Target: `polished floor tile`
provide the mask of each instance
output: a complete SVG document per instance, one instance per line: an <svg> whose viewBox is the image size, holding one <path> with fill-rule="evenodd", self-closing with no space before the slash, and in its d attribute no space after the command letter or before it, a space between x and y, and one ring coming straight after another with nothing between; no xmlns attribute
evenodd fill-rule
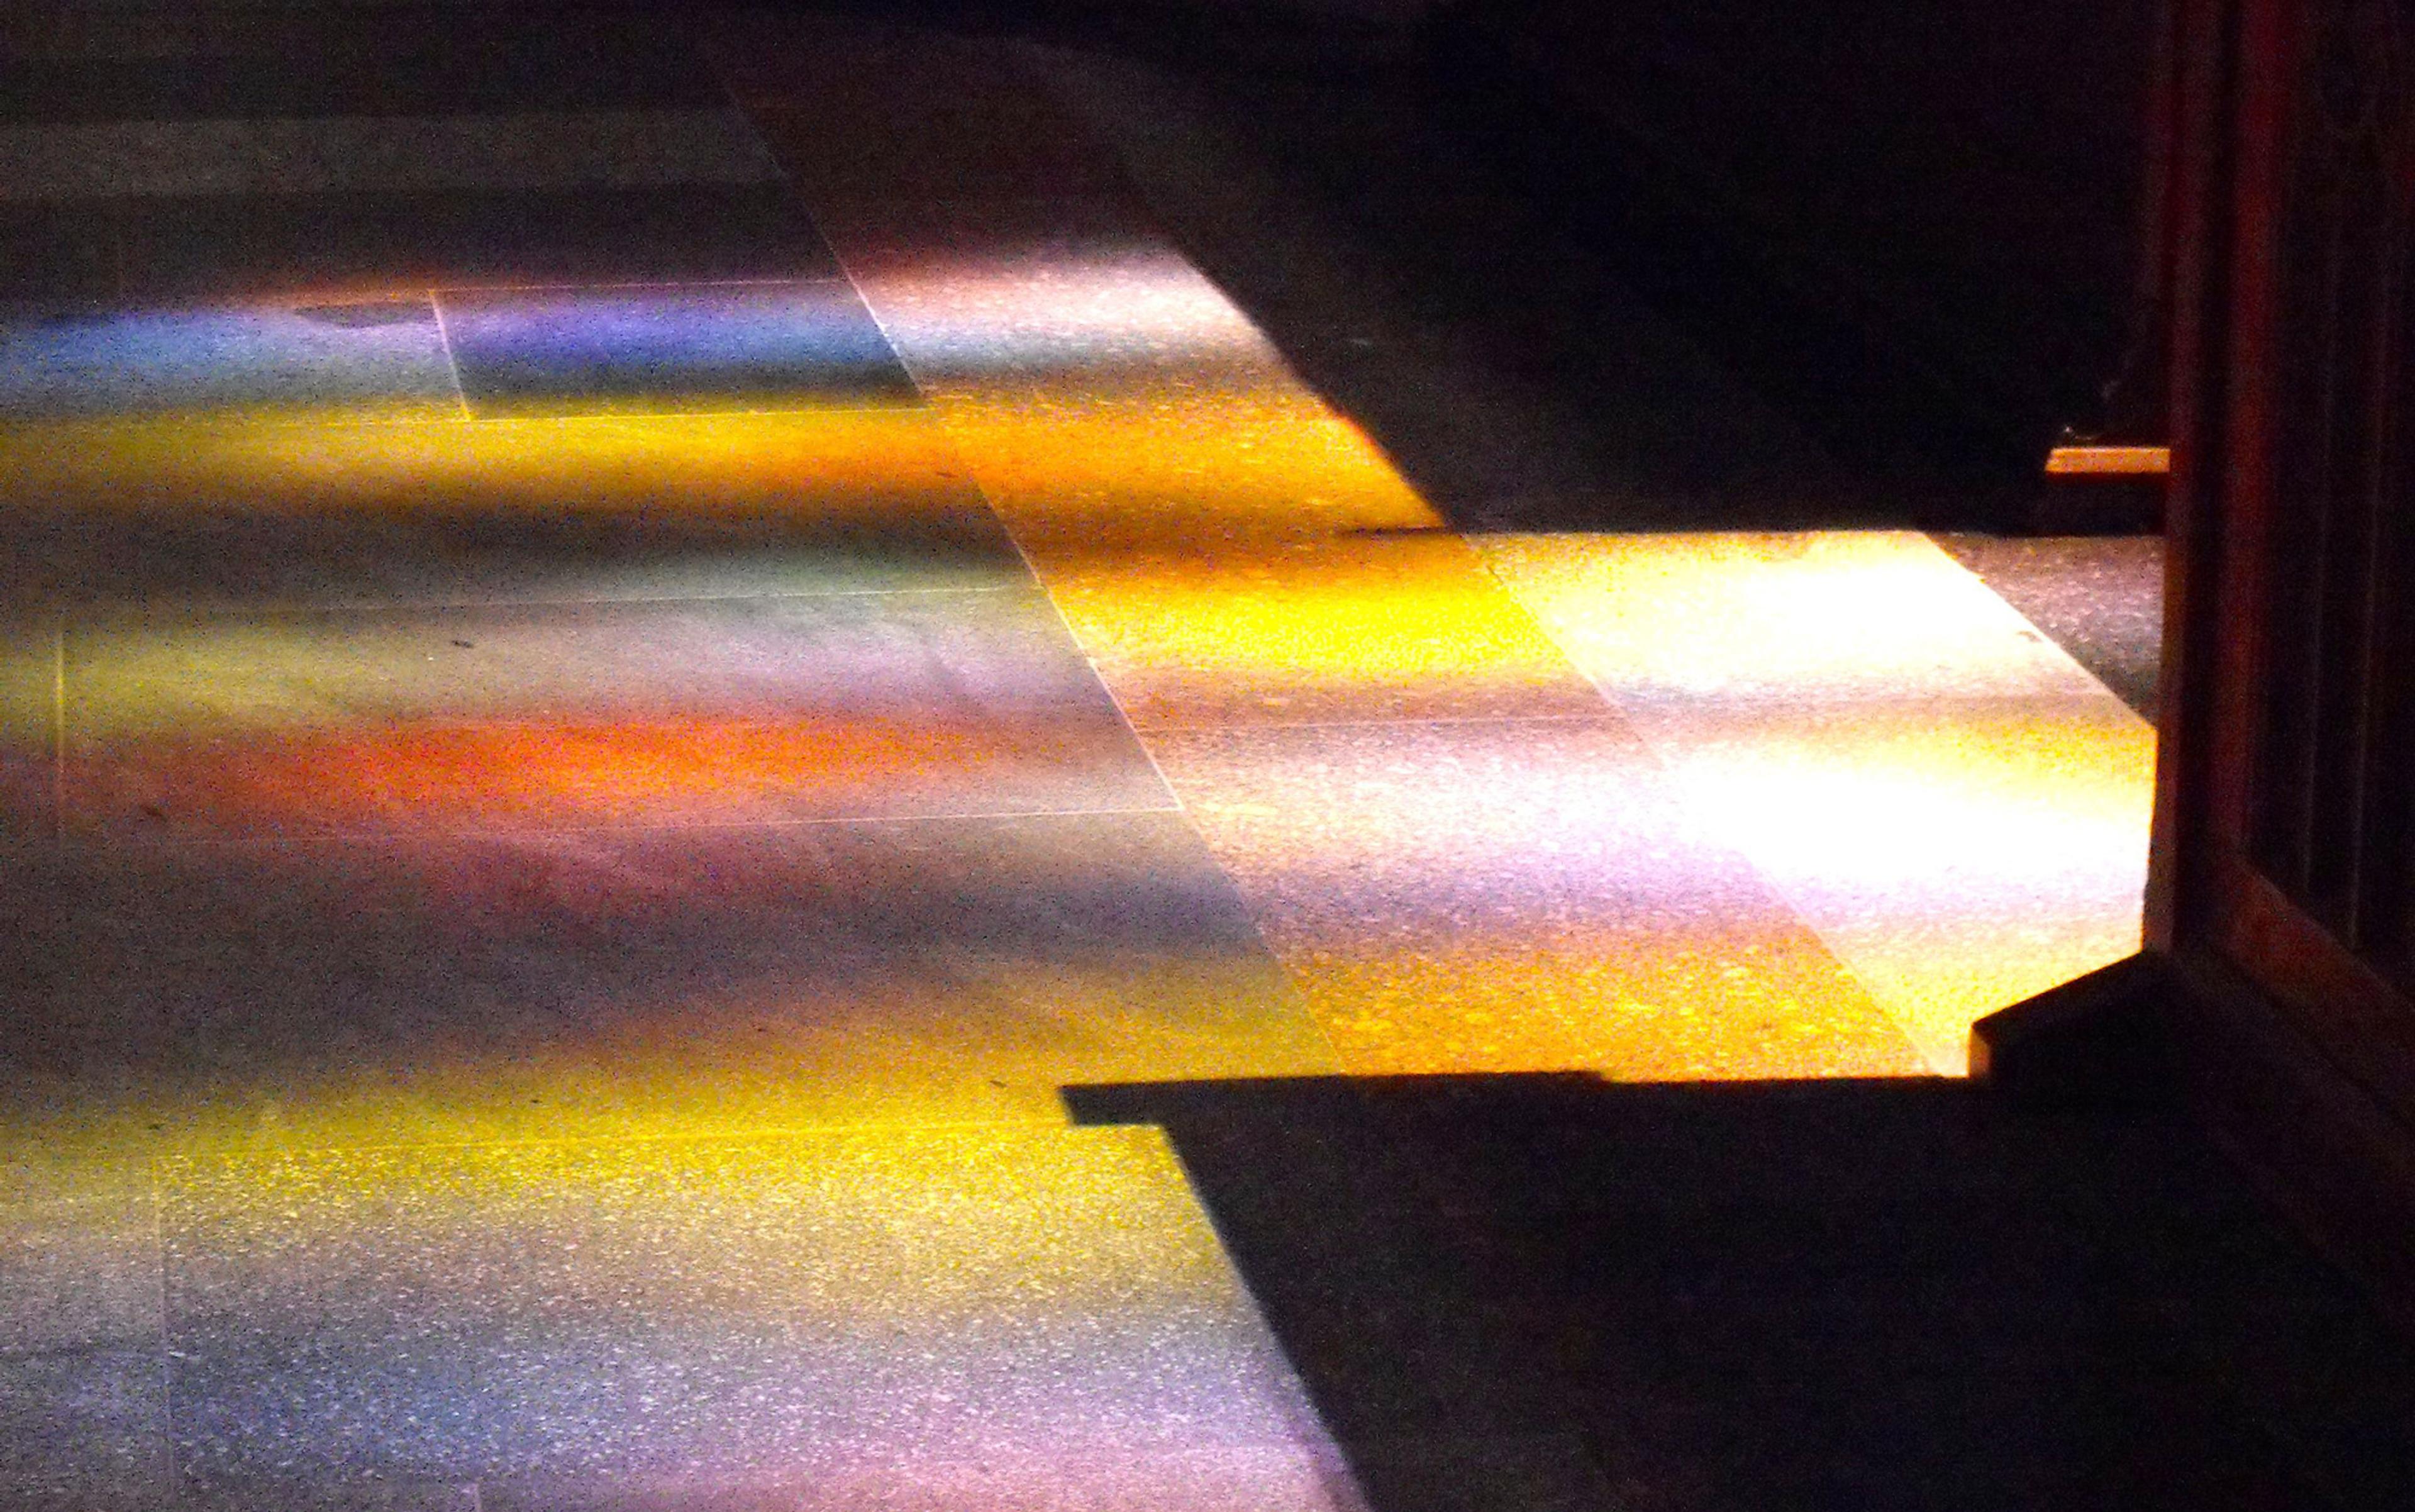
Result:
<svg viewBox="0 0 2415 1512"><path fill-rule="evenodd" d="M158 1237L150 1169L141 1160L82 1163L62 1151L10 1138L8 1165L0 1174L0 1504L35 1512L147 1512L162 1504L168 1456Z"/></svg>
<svg viewBox="0 0 2415 1512"><path fill-rule="evenodd" d="M0 315L0 421L39 417L341 407L366 416L388 413L439 417L460 414L460 400L433 307L425 299L263 307L157 309L104 313L64 311L42 317Z"/></svg>
<svg viewBox="0 0 2415 1512"><path fill-rule="evenodd" d="M449 346L472 406L482 414L777 411L914 404L920 397L878 324L849 284L834 282L602 289L537 289L442 293L438 300Z"/></svg>
<svg viewBox="0 0 2415 1512"><path fill-rule="evenodd" d="M0 1179L0 1360L59 1357L105 1347L139 1348L157 1344L159 1330L158 1235L150 1170L141 1160L86 1166L29 1149L12 1151L11 1168Z"/></svg>
<svg viewBox="0 0 2415 1512"><path fill-rule="evenodd" d="M1130 718L1141 729L1361 720L1599 716L1607 706L1459 537L1441 534L1349 537L1203 556L1166 550L1044 551L1037 559L1050 592Z"/></svg>
<svg viewBox="0 0 2415 1512"><path fill-rule="evenodd" d="M688 184L622 187L198 196L123 201L112 207L122 227L121 283L128 297L231 297L302 293L323 299L378 297L437 287L832 277L839 271L817 232L784 187L774 184Z"/></svg>
<svg viewBox="0 0 2415 1512"><path fill-rule="evenodd" d="M1948 1378L1966 1306L2035 1282L2067 1321L2068 1253L1919 1217L1970 1183L1969 1116L1929 1106L1971 1016L2135 943L2148 735L2081 667L1928 541L1911 534L1461 537L1450 525L1748 508L1813 477L1792 433L1623 314L1598 387L1542 367L1486 389L1448 334L1360 260L1361 300L1293 277L1325 227L1268 227L1240 145L1177 164L1187 236L1224 216L1213 259L1170 234L1052 88L1078 87L1156 172L1200 145L1125 60L793 12L560 16L485 4L0 8L0 1508L42 1512L1535 1512L1722 1505L1713 1488L1791 1488L1798 1421L1835 1463L1931 1449L1882 1404L1976 1389L2020 1408L2018 1351ZM1488 199L1334 200L1478 270L1523 365L1564 310ZM1805 1411L1851 1332L1932 1375ZM1610 409L1582 466L1527 396ZM1418 135L1373 148L1422 194Z"/></svg>
<svg viewBox="0 0 2415 1512"><path fill-rule="evenodd" d="M908 410L749 416L554 419L430 425L298 424L306 415L244 413L0 427L0 531L16 547L0 559L10 603L20 606L250 606L610 600L1026 587L1031 580L1020 556L979 495L935 419Z"/></svg>
<svg viewBox="0 0 2415 1512"><path fill-rule="evenodd" d="M707 1141L566 1143L203 1158L167 1163L162 1181L177 1445L183 1475L200 1488L255 1479L343 1482L373 1475L493 1481L508 1506L515 1482L685 1479L717 1489L832 1479L911 1484L922 1466L984 1461L1008 1487L1002 1505L1080 1505L1083 1471L1129 1458L1238 1447L1291 1451L1294 1466L1259 1507L1312 1506L1297 1387L1159 1135L1148 1130L991 1128ZM1066 1501L1042 1500L1060 1478L1075 1481Z"/></svg>
<svg viewBox="0 0 2415 1512"><path fill-rule="evenodd" d="M1055 200L863 205L820 212L818 221L915 376L934 397L994 402L1017 398L1067 403L1158 400L1257 390L1298 392L1298 382L1266 335L1160 231L1123 205L1102 200Z"/></svg>
<svg viewBox="0 0 2415 1512"><path fill-rule="evenodd" d="M1160 732L1150 747L1353 1073L1590 1070L1619 1079L1756 1078L1914 1072L1920 1067L1901 1031L1741 858L1686 812L1677 788L1635 735L1608 719Z"/></svg>
<svg viewBox="0 0 2415 1512"><path fill-rule="evenodd" d="M2160 536L2012 538L1959 534L1938 537L1939 544L2150 722L2156 718L2162 645L2165 546Z"/></svg>
<svg viewBox="0 0 2415 1512"><path fill-rule="evenodd" d="M1925 536L1908 532L1493 536L1479 542L1488 562L1604 692L1626 708L1753 700L1792 706L2037 694L2085 695L2100 687L2075 661Z"/></svg>
<svg viewBox="0 0 2415 1512"><path fill-rule="evenodd" d="M1177 815L712 830L502 839L102 851L72 846L10 866L4 886L16 936L3 980L16 1010L0 1039L12 1137L60 1149L71 1171L142 1157L157 1147L405 1144L996 1119L1059 1121L1062 1085L1321 1073L1332 1055L1255 933L1231 884Z"/></svg>
<svg viewBox="0 0 2415 1512"><path fill-rule="evenodd" d="M68 829L125 839L579 829L939 815L1148 809L1170 802L1140 748L1045 600L1030 592L805 597L92 622L69 629L65 652L65 805Z"/></svg>

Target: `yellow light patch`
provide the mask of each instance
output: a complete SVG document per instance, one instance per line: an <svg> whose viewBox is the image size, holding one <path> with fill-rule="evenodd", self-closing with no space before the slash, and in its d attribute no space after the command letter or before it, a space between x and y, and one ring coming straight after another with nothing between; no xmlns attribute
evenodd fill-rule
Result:
<svg viewBox="0 0 2415 1512"><path fill-rule="evenodd" d="M1339 720L1596 715L1605 711L1599 697L1458 536L1347 537L1195 555L1174 551L1052 551L1040 558L1041 576L1127 713L1141 728Z"/></svg>
<svg viewBox="0 0 2415 1512"><path fill-rule="evenodd" d="M2155 750L2152 728L2108 695L1821 709L1656 711L1640 721L1704 817L1743 852L1895 1015L1939 1070L1958 1073L1966 1066L1969 1027L1976 1019L2135 952L2139 947Z"/></svg>
<svg viewBox="0 0 2415 1512"><path fill-rule="evenodd" d="M961 473L931 417L918 412L871 411L639 418L576 418L405 424L361 423L357 414L180 417L14 425L0 428L0 496L11 513L174 511L215 508L331 516L469 513L503 516L566 512L667 513L708 517L773 511L854 509L870 518L910 519L919 502L962 502Z"/></svg>
<svg viewBox="0 0 2415 1512"><path fill-rule="evenodd" d="M1486 543L1489 561L1680 778L1693 812L1753 865L1870 989L1941 1072L1965 1070L1969 1025L1978 1018L2137 951L2153 789L2154 732L2079 666L1924 536L1833 532L1799 535L1516 537Z"/></svg>
<svg viewBox="0 0 2415 1512"><path fill-rule="evenodd" d="M951 404L944 407L948 427L973 475L1026 549L1042 558L1110 546L1149 546L1209 556L1245 543L1324 538L1351 531L1434 530L1445 523L1358 428L1300 392L1242 390L1097 403Z"/></svg>
<svg viewBox="0 0 2415 1512"><path fill-rule="evenodd" d="M1595 681L1627 707L1760 699L1791 705L2101 690L2070 658L1926 537L1910 532L1809 532L1784 534L1494 536L1481 543L1488 561Z"/></svg>

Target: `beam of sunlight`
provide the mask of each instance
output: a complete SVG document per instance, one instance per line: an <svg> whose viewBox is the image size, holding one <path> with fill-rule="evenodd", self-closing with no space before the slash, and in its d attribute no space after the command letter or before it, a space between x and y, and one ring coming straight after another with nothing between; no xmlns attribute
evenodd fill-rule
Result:
<svg viewBox="0 0 2415 1512"><path fill-rule="evenodd" d="M0 1350L49 1350L204 1494L278 1505L289 1482L542 1506L711 1481L734 1499L892 1502L1336 1512L1349 1474L1160 1132L1071 1126L1067 1087L1448 1072L1581 1071L1640 1082L1902 1076L1956 1069L1970 1020L2135 946L2152 736L2043 637L1920 538L1881 534L1464 539L1178 249L1101 210L929 206L833 217L849 278L567 287L545 277L348 282L300 302L57 311L0 323L0 839L10 861L0 1025L0 1265L41 1271L76 1323L0 1321ZM609 118L526 154L529 181L621 151ZM688 145L750 182L760 154L714 115ZM327 132L290 125L218 142L218 172ZM210 146L225 130L154 126L52 141Z"/></svg>
<svg viewBox="0 0 2415 1512"><path fill-rule="evenodd" d="M2138 950L2153 785L2153 729L1925 537L1885 533L1811 535L1503 538L1484 547L1497 570L1671 767L1697 812L1758 869L1886 1005L1938 1070L1959 1073L1974 1020Z"/></svg>
<svg viewBox="0 0 2415 1512"><path fill-rule="evenodd" d="M758 1495L839 1480L887 1487L970 1480L1012 1505L1032 1505L1192 1462L1204 1478L1170 1505L1324 1508L1299 1390L1158 1132L1139 1129L1026 1130L1009 1127L665 1143L550 1144L186 1159L162 1163L157 1221L180 1264L163 1296L189 1485L237 1493L264 1483L477 1480L490 1496L558 1496L671 1477L720 1479Z"/></svg>

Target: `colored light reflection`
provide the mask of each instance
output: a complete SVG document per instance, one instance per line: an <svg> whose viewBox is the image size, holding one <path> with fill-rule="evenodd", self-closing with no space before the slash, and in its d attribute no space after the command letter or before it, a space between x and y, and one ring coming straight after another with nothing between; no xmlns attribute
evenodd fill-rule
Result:
<svg viewBox="0 0 2415 1512"><path fill-rule="evenodd" d="M589 1477L617 1488L699 1468L745 1491L856 1481L889 1489L980 1476L1018 1501L1043 1486L1059 1496L1198 1460L1202 1474L1171 1505L1324 1507L1312 1466L1290 1426L1304 1407L1160 1137L1148 1130L844 1132L805 1138L306 1154L163 1162L158 1212L166 1245L188 1256L163 1297L177 1395L188 1423L188 1482L237 1482L273 1457L283 1475L339 1483L370 1462L389 1480L497 1478L566 1490ZM1214 1424L1219 1454L1203 1454L1201 1423Z"/></svg>
<svg viewBox="0 0 2415 1512"><path fill-rule="evenodd" d="M451 512L504 517L548 514L807 515L843 506L868 524L911 521L918 502L953 491L938 487L961 470L942 435L922 416L887 412L641 418L568 417L442 424L358 424L341 411L14 425L0 428L0 490L12 518L47 511L187 513L227 508L344 518Z"/></svg>
<svg viewBox="0 0 2415 1512"><path fill-rule="evenodd" d="M1144 552L1052 552L1040 559L1052 594L1133 721L1144 729L1366 719L1595 716L1603 711L1599 697L1462 540L1435 533L1389 538L1348 537L1189 554L1162 547Z"/></svg>
<svg viewBox="0 0 2415 1512"><path fill-rule="evenodd" d="M1097 394L1102 386L1148 382L1237 388L1286 386L1295 382L1277 346L1226 296L1163 241L1139 234L1112 232L982 245L980 249L936 255L926 247L901 254L874 238L868 247L842 232L838 243L917 377L942 394L970 397L1001 392Z"/></svg>
<svg viewBox="0 0 2415 1512"><path fill-rule="evenodd" d="M1975 1019L2133 952L2138 946L2153 779L2153 729L1924 537L1885 533L1776 536L1505 538L1484 547L1495 568L1666 761L1708 826L1752 863L1886 1006L1938 1070L1959 1073Z"/></svg>
<svg viewBox="0 0 2415 1512"><path fill-rule="evenodd" d="M458 402L434 309L425 297L277 307L57 314L37 321L0 322L0 419L221 411L311 410L441 417L458 413Z"/></svg>
<svg viewBox="0 0 2415 1512"><path fill-rule="evenodd" d="M985 495L1028 552L1042 564L1063 553L1084 558L1104 549L1163 547L1208 556L1230 546L1253 542L1328 538L1348 531L1411 531L1442 529L1444 521L1357 427L1299 393L1212 391L1176 397L949 405L948 431Z"/></svg>
<svg viewBox="0 0 2415 1512"><path fill-rule="evenodd" d="M914 268L856 259L873 307L935 411L558 417L395 421L369 390L310 385L309 362L232 316L62 328L0 439L0 527L28 540L31 616L4 656L11 836L51 823L28 867L5 1056L21 1170L88 1208L98 1337L168 1338L189 1475L230 1487L270 1465L333 1481L368 1463L407 1481L554 1475L572 1502L596 1464L623 1479L709 1467L740 1494L786 1495L776 1476L969 1504L1325 1507L1312 1415L1155 1135L1064 1127L1067 1084L1557 1069L1660 1081L1951 1070L1968 1020L2134 943L2152 738L2017 617L1917 537L1845 535L1458 540L1365 434L1300 385L1242 314L1163 247L1111 240L1076 251L1028 240ZM622 292L529 306L502 294L489 369L532 372L535 404L679 407L719 365L752 407L798 366L758 310ZM19 783L50 733L54 781Z"/></svg>

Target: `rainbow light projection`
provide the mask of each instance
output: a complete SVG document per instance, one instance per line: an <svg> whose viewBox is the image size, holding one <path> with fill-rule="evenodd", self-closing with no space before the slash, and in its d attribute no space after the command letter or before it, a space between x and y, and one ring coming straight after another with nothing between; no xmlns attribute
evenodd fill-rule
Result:
<svg viewBox="0 0 2415 1512"><path fill-rule="evenodd" d="M1177 254L1130 232L1038 236L971 211L938 251L866 217L836 236L866 307L840 287L344 292L341 302L126 312L0 333L0 495L12 545L0 664L0 807L18 919L5 1041L15 1285L61 1299L18 1345L83 1348L118 1402L59 1483L91 1490L165 1472L234 1496L255 1481L481 1488L488 1502L702 1480L795 1503L1274 1508L1346 1505L1335 1453L1155 1131L1069 1127L1057 1093L1073 1084L1412 1071L1568 1070L1647 1080L1953 1072L1970 1019L2135 945L2152 750L2147 727L1925 540L1902 535L1457 537Z"/></svg>

